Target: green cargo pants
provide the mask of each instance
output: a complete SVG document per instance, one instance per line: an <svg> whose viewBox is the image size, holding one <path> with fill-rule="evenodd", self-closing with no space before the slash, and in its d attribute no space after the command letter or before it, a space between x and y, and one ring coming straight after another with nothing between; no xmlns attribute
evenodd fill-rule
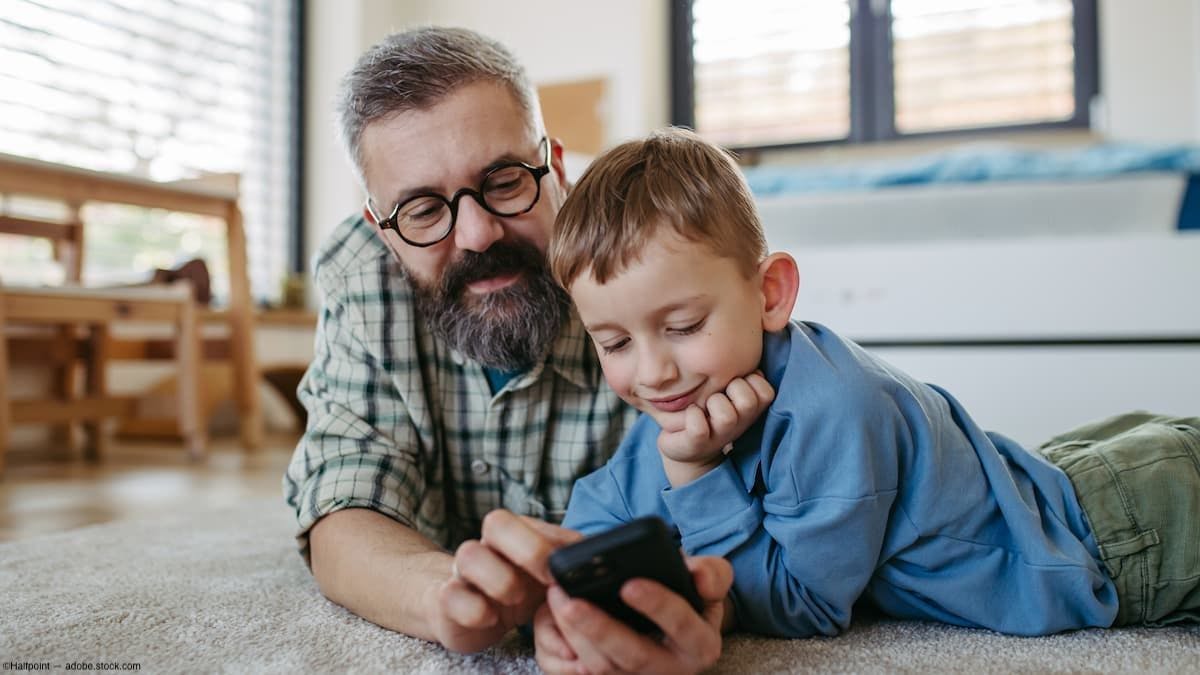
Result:
<svg viewBox="0 0 1200 675"><path fill-rule="evenodd" d="M1120 606L1115 625L1141 624L1160 625L1187 620L1200 621L1200 417L1169 417L1140 412L1117 416L1061 434L1039 448L1043 456L1064 470L1070 479L1096 539L1104 565L1116 585Z"/></svg>

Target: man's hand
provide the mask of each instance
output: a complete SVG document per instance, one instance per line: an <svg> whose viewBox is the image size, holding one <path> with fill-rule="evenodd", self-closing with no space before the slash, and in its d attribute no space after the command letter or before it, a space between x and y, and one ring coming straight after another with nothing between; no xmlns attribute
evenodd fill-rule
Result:
<svg viewBox="0 0 1200 675"><path fill-rule="evenodd" d="M455 552L452 578L427 590L425 606L437 639L450 650L462 652L478 651L496 643L515 627L530 621L535 611L544 601L546 587L553 583L548 567L548 555L558 547L582 538L579 533L531 518L519 516L504 510L491 511L483 520L481 540L465 541Z"/></svg>
<svg viewBox="0 0 1200 675"><path fill-rule="evenodd" d="M678 673L695 673L711 667L721 655L722 628L730 625L728 593L733 581L732 566L723 559L715 557L695 557L686 559L698 592L705 604L703 614L697 614L687 601L656 582L645 579L632 579L621 588L621 597L626 603L649 618L663 630L663 637L660 641L637 633L587 601L569 598L559 586L552 586L546 595L547 603L537 611L534 620L536 659L539 666L548 673L592 674L629 672Z"/></svg>
<svg viewBox="0 0 1200 675"><path fill-rule="evenodd" d="M690 482L703 475L722 460L724 448L745 432L772 403L775 391L758 370L746 376L732 380L723 392L714 393L706 401L703 409L694 403L684 411L683 426L671 429L664 427L658 438L658 446L669 482L676 487Z"/></svg>

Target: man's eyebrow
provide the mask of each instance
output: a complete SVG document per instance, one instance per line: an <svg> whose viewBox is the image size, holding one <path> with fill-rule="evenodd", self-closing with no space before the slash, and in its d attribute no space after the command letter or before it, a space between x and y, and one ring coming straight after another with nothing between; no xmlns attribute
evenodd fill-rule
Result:
<svg viewBox="0 0 1200 675"><path fill-rule="evenodd" d="M503 165L518 163L530 163L525 159L512 152L506 152L496 158L477 172L476 179L476 184L468 186L459 186L456 191L462 187L478 188L478 182L483 180L484 176L491 171ZM450 196L440 192L438 187L427 185L403 190L394 195L391 205L393 207L414 196L424 194L437 194L447 198Z"/></svg>

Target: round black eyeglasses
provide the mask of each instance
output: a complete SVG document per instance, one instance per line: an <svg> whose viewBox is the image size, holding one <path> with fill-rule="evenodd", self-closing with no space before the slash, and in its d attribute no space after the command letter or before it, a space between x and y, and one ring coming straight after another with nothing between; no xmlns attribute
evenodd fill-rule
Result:
<svg viewBox="0 0 1200 675"><path fill-rule="evenodd" d="M513 217L529 212L540 198L540 179L550 171L550 144L547 137L542 137L538 147L544 146L543 163L539 168L515 161L497 165L485 174L477 190L462 187L449 199L438 193L418 193L398 203L387 218L381 218L374 209L369 196L365 206L380 228L395 230L407 244L417 247L428 247L442 241L452 232L456 222L459 200L468 195L488 212L501 217Z"/></svg>

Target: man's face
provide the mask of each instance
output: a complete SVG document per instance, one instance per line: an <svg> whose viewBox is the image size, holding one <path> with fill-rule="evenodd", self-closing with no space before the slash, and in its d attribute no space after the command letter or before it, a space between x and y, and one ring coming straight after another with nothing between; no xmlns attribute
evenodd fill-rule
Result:
<svg viewBox="0 0 1200 675"><path fill-rule="evenodd" d="M570 305L545 270L545 255L555 216L566 193L561 144L552 144L550 173L541 179L541 196L529 212L513 217L494 216L468 196L459 200L454 230L443 240L424 249L406 244L391 230L379 233L402 264L414 288L419 308L435 329L456 348L486 365L513 370L528 366L549 348ZM498 163L516 160L538 167L545 160L539 136L511 92L498 84L483 82L459 87L430 109L405 112L370 124L363 132L361 143L367 187L377 213L385 218L398 202L418 192L434 192L449 197L463 187L477 189L486 172Z"/></svg>

